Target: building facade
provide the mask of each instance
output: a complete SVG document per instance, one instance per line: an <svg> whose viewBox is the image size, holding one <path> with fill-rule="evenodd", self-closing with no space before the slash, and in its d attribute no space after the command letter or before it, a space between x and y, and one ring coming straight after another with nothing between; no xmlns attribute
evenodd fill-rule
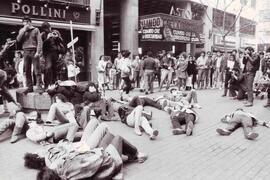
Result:
<svg viewBox="0 0 270 180"><path fill-rule="evenodd" d="M19 30L22 26L22 17L26 15L31 17L33 26L40 27L43 22L46 21L50 23L53 29L59 30L64 40L64 44L68 44L71 40L70 22L72 21L73 34L74 38L78 37L78 40L75 44L75 51L80 51L82 60L84 65L81 69L80 80L95 79L95 67L97 56L104 53L103 43L100 39L98 30L100 26L96 26L96 10L100 11L102 8L102 4L98 1L91 1L91 5L89 0L49 0L43 1L37 0L33 1L23 0L7 0L5 1L0 1L0 43L4 44L7 39L15 39ZM19 43L15 49L20 49Z"/></svg>

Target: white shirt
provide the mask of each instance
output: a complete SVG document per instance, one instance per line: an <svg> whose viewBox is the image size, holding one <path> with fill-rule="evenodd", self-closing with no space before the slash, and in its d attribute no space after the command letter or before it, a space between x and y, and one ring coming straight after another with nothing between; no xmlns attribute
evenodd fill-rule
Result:
<svg viewBox="0 0 270 180"><path fill-rule="evenodd" d="M227 62L227 66L230 70L231 71L234 67L235 61L228 60Z"/></svg>

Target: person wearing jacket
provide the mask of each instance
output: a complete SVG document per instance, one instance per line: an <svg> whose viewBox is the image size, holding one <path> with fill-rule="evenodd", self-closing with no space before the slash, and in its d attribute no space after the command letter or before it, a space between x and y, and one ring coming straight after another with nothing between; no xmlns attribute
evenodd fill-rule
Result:
<svg viewBox="0 0 270 180"><path fill-rule="evenodd" d="M195 84L197 81L197 64L195 58L196 57L190 56L189 58L187 70L188 76L191 76L192 80L191 78L192 83L191 81L192 85L192 89L195 89Z"/></svg>
<svg viewBox="0 0 270 180"><path fill-rule="evenodd" d="M228 127L224 128L220 128L216 129L217 133L223 136L228 136L237 129L241 127L242 127L244 131L244 135L246 139L251 140L252 140L256 139L259 135L258 133L252 132L252 128L256 126L257 125L265 126L265 127L269 128L269 124L265 122L263 122L259 120L252 114L247 112L242 109L237 109L236 111L231 114L226 115L220 120L224 123L228 123Z"/></svg>
<svg viewBox="0 0 270 180"><path fill-rule="evenodd" d="M60 54L64 54L65 53L65 49L63 45L63 41L61 37L60 32L56 30L53 30L52 32L48 34L47 38L43 43L43 50L42 50L44 58L45 58L45 67L44 78L45 88L46 90L48 86L53 84L58 80L57 77L58 72L62 71L60 70L62 69L57 69L58 65L56 64L60 64L57 62L62 60L59 57Z"/></svg>
<svg viewBox="0 0 270 180"><path fill-rule="evenodd" d="M177 68L178 84L178 90L181 90L182 87L182 90L186 90L186 85L188 76L187 71L188 63L187 56L188 55L184 52L179 55L179 59L178 60L176 70Z"/></svg>
<svg viewBox="0 0 270 180"><path fill-rule="evenodd" d="M24 157L25 162L24 165L29 168L41 170L40 171L37 176L38 180L54 179L65 180L90 179L98 180L105 179L112 179L116 176L123 179L123 173L121 172L123 164L122 156L126 157L126 162L137 162L142 163L147 159L147 155L138 151L136 147L120 136L114 135L109 131L109 127L103 123L99 124L97 120L94 120L89 122L83 133L81 140L78 142L71 142L63 140L58 143L47 146L45 151L36 154L26 153Z"/></svg>
<svg viewBox="0 0 270 180"><path fill-rule="evenodd" d="M224 92L222 96L225 97L227 96L227 94L229 86L229 82L231 78L232 74L232 70L235 69L240 69L240 65L239 64L236 60L236 59L235 55L231 54L230 54L228 59L223 61L223 66L225 73L224 90Z"/></svg>
<svg viewBox="0 0 270 180"><path fill-rule="evenodd" d="M175 62L170 52L166 53L164 50L162 55L161 62L161 81L159 89L160 92L162 88L166 80L167 80L167 83L166 90L168 90L172 81L174 69L175 67Z"/></svg>
<svg viewBox="0 0 270 180"><path fill-rule="evenodd" d="M144 71L144 78L145 90L145 94L148 94L150 90L150 93L153 93L153 87L154 73L157 68L157 65L155 59L153 58L153 54L150 50L147 54L148 57L145 59L144 59L143 63L143 67L142 67Z"/></svg>
<svg viewBox="0 0 270 180"><path fill-rule="evenodd" d="M205 88L206 90L209 86L209 83L211 87L211 82L210 77L211 71L212 55L212 54L209 50L207 53L206 65L205 63L206 67L205 72Z"/></svg>
<svg viewBox="0 0 270 180"><path fill-rule="evenodd" d="M195 122L197 118L197 116L196 112L192 109L188 108L184 108L180 109L169 108L168 111L168 112L170 115L171 122L173 130L172 129L172 134L174 135L178 135L185 134L188 136L192 135ZM185 127L183 130L182 126L185 125Z"/></svg>
<svg viewBox="0 0 270 180"><path fill-rule="evenodd" d="M26 16L22 19L22 22L24 26L24 27L20 29L19 33L17 37L17 41L22 44L22 46L24 53L24 64L26 75L26 82L27 88L25 91L26 94L33 91L32 73L31 68L33 63L34 71L36 78L38 90L42 90L41 84L42 80L41 78L41 74L39 58L41 56L42 52L42 41L39 29L33 26L32 26L30 17Z"/></svg>
<svg viewBox="0 0 270 180"><path fill-rule="evenodd" d="M231 78L229 84L229 90L230 94L233 98L234 99L242 100L242 99L246 98L246 86L245 86L243 74L242 75L241 69L237 68L234 68L232 71ZM236 92L237 90L237 94Z"/></svg>
<svg viewBox="0 0 270 180"><path fill-rule="evenodd" d="M247 47L246 49L245 47L245 52L243 60L244 67L243 74L244 72L245 81L247 89L248 99L247 103L244 105L247 107L253 106L253 102L254 98L253 93L253 84L256 73L259 69L260 65L260 60L259 56L252 54L254 53L254 49L251 47Z"/></svg>

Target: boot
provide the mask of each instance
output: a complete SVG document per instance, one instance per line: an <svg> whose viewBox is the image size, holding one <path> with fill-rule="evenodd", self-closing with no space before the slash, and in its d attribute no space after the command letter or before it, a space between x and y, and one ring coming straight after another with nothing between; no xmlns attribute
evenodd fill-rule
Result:
<svg viewBox="0 0 270 180"><path fill-rule="evenodd" d="M4 133L7 129L11 128L15 123L16 122L9 120L11 119L5 119L7 120L3 120L0 124L0 135Z"/></svg>
<svg viewBox="0 0 270 180"><path fill-rule="evenodd" d="M267 102L264 106L266 108L270 107L270 97L269 99L268 97Z"/></svg>
<svg viewBox="0 0 270 180"><path fill-rule="evenodd" d="M224 88L224 95L223 93L222 97L226 97L227 95L228 88Z"/></svg>
<svg viewBox="0 0 270 180"><path fill-rule="evenodd" d="M22 131L22 127L19 127L15 126L11 137L10 143L14 143L18 141L20 137L19 135L20 135Z"/></svg>

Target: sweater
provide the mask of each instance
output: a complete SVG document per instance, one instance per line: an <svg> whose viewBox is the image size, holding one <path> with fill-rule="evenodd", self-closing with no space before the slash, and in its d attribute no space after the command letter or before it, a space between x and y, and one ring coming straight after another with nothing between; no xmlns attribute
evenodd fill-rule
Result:
<svg viewBox="0 0 270 180"><path fill-rule="evenodd" d="M31 25L28 29L22 28L21 28L17 37L17 41L23 44L22 45L23 50L37 50L35 51L39 54L41 54L42 46L42 42L41 35L39 29L32 26Z"/></svg>

